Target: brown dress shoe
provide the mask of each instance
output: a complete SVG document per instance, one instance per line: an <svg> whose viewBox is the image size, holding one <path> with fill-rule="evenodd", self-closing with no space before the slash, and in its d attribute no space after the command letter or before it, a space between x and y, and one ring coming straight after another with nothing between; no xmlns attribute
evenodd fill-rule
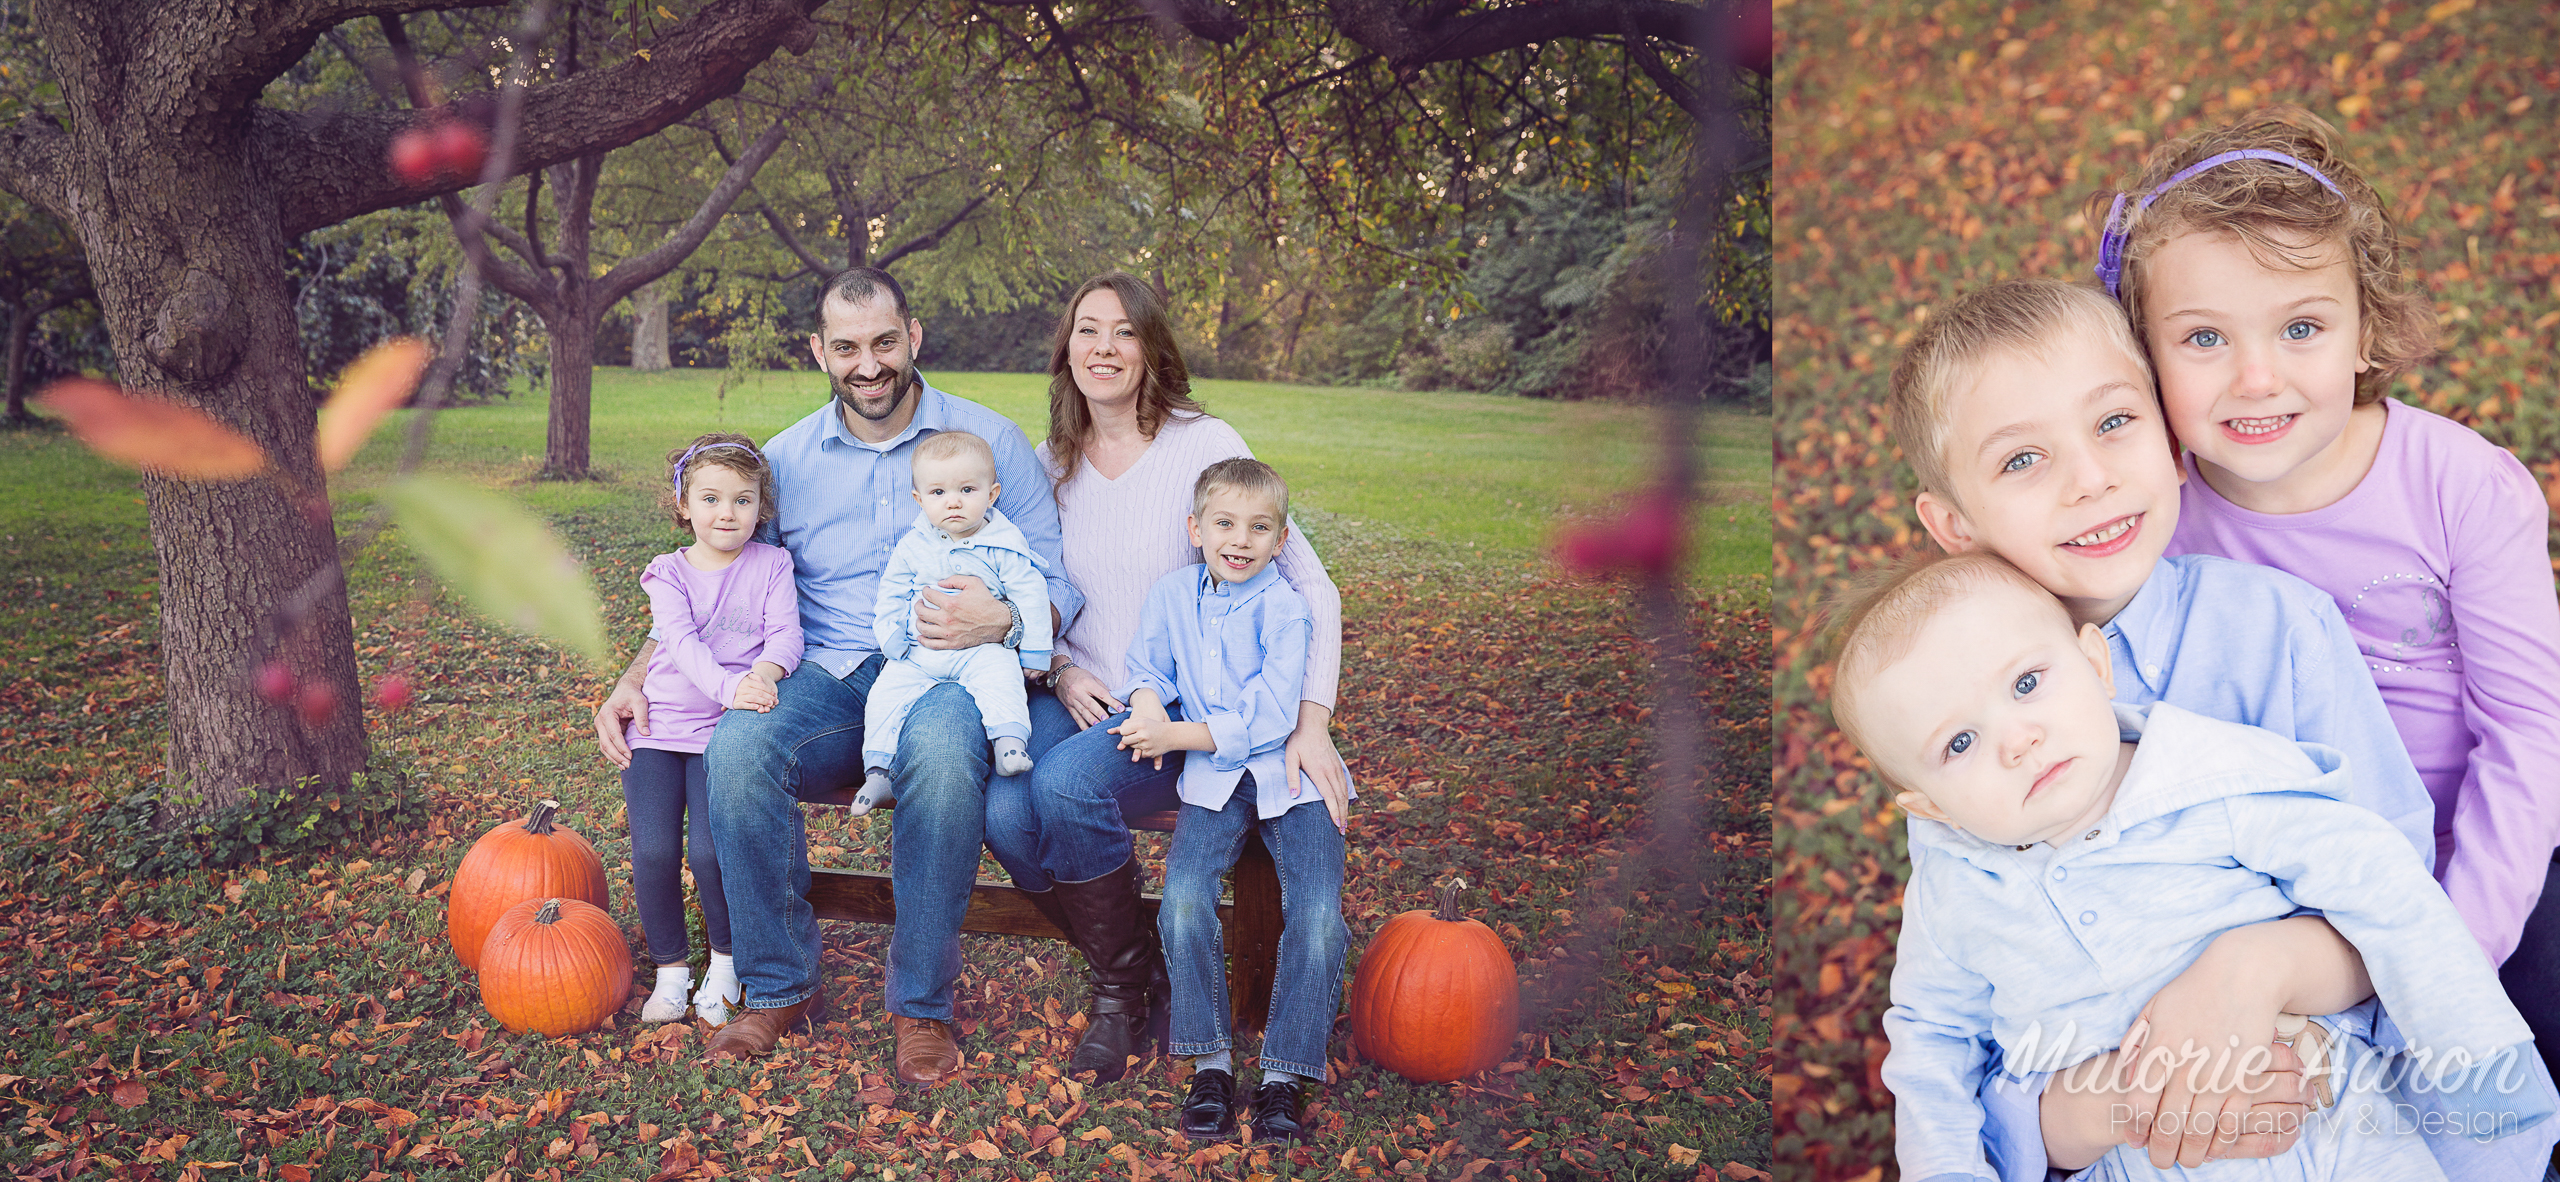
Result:
<svg viewBox="0 0 2560 1182"><path fill-rule="evenodd" d="M957 1070L960 1064L960 1052L951 1026L944 1021L891 1014L890 1021L895 1037L896 1075L901 1082L916 1085L932 1085Z"/></svg>
<svg viewBox="0 0 2560 1182"><path fill-rule="evenodd" d="M783 1034L813 1030L827 1019L829 1011L823 984L799 1004L775 1009L746 1009L715 1033L705 1048L705 1058L750 1058L768 1053Z"/></svg>

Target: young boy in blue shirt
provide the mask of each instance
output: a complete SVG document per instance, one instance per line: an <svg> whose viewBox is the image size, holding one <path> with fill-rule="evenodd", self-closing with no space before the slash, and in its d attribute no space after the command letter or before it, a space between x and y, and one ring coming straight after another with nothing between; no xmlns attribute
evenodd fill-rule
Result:
<svg viewBox="0 0 2560 1182"><path fill-rule="evenodd" d="M1130 716L1115 732L1134 760L1188 750L1177 789L1182 802L1168 860L1159 927L1171 988L1171 1053L1196 1057L1179 1123L1192 1141L1231 1140L1237 1132L1230 1015L1216 907L1222 878L1233 866L1246 836L1258 827L1279 871L1284 925L1252 1116L1256 1140L1304 1140L1299 1082L1323 1080L1349 937L1340 912L1347 802L1287 782L1283 747L1293 728L1313 622L1306 605L1271 566L1287 536L1287 487L1271 467L1246 457L1211 464L1197 479L1188 530L1204 561L1169 574L1151 586L1118 696L1130 703ZM1179 702L1186 721L1171 721L1165 706Z"/></svg>
<svg viewBox="0 0 2560 1182"><path fill-rule="evenodd" d="M1997 556L1975 550L1904 569L1847 614L1834 678L1833 713L1911 815L1911 864L1885 1029L1893 1043L1881 1076L1896 1098L1896 1152L1907 1179L1982 1177L1978 1084L1997 1058L2007 1070L2069 1070L2113 1052L2137 1024L2143 1003L2224 932L2315 907L2360 947L2372 980L2337 981L2280 1002L2293 1013L2334 1013L2377 991L2399 1012L2421 1049L2407 1067L2476 1133L2506 1136L2548 1118L2552 1099L2525 1087L2532 1038L2483 953L2406 838L2375 814L2340 800L2351 772L2335 749L2197 715L2163 701L2137 707L2113 702L2108 641L2094 624L2073 624L2052 595ZM2196 1177L2292 1182L2416 1182L2447 1177L2384 1093L2385 1062L2361 1038L2293 1021L2297 1040L2329 1064L2300 1144L2278 1158L2213 1162ZM2088 1177L2113 1180L2159 1177L2141 1151L2118 1145ZM2082 1070L2068 1075L2131 1115L2126 1097Z"/></svg>
<svg viewBox="0 0 2560 1182"><path fill-rule="evenodd" d="M2176 527L2182 472L2158 407L2150 364L2115 302L2094 288L2050 280L2012 280L1973 291L1932 313L1895 365L1886 411L1896 440L1921 481L1914 507L1930 536L1951 553L1985 549L2006 559L2061 601L2074 623L2099 625L2116 669L2115 700L2135 707L2156 702L2339 749L2353 772L2343 797L2390 822L2432 866L2434 810L2333 600L2310 584L2271 568L2196 555L2161 558ZM1992 1070L1983 1078L1984 1145L2002 1180L2042 1180L2050 1147L2063 1160L2088 1160L2119 1139L2148 1139L2154 1164L2201 1165L2208 1155L2281 1153L2292 1136L2239 1138L2253 1098L2229 1078L2196 1089L2178 1072L2157 1095L2160 1118L2125 1130L2107 1121L2107 1106L2031 1071ZM2151 1047L2270 1046L2283 998L2363 975L2358 953L2323 920L2306 915L2227 931L2146 1006ZM2556 1122L2485 1145L2429 1124L2429 1145L2451 1178L2530 1181L2544 1174ZM2386 1049L2401 1043L2386 1018L2368 1033ZM2434 1101L2410 1096L2422 1118Z"/></svg>

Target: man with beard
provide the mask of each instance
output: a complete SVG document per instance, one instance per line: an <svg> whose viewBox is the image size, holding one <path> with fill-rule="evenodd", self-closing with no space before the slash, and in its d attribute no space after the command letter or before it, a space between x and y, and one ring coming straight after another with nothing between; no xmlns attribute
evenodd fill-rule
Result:
<svg viewBox="0 0 2560 1182"><path fill-rule="evenodd" d="M817 920L805 899L810 879L799 801L863 781L862 725L866 695L883 664L870 620L880 581L898 537L915 521L910 469L917 442L940 430L966 430L988 441L994 453L1002 510L1054 572L1062 571L1059 523L1048 479L1021 431L1001 415L931 387L914 369L923 334L896 282L883 270L859 266L829 279L810 347L833 388L831 401L767 442L780 512L764 538L793 555L806 648L800 669L777 685L779 703L766 712L731 710L722 718L707 747L711 832L720 857L744 1008L707 1046L709 1057L761 1055L785 1032L826 1019ZM893 768L892 885L896 907L885 991L901 1081L929 1085L958 1067L952 990L960 967L959 938L984 836L989 750L977 707L962 686L942 684L923 694L907 718ZM1016 611L971 577L948 579L919 603L915 635L929 649L1016 644L1024 629ZM652 640L596 713L600 746L615 764L628 762L621 723L627 717L645 734L644 676ZM1055 572L1046 581L1056 631L1073 620L1083 600Z"/></svg>

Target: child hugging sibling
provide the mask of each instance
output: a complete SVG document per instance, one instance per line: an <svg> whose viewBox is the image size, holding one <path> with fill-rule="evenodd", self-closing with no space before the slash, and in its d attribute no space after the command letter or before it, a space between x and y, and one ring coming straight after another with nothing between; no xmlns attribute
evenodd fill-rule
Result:
<svg viewBox="0 0 2560 1182"><path fill-rule="evenodd" d="M1975 551L1912 566L1845 615L1833 713L1914 818L1884 1077L1897 1096L1897 1143L1905 1178L1981 1177L1977 1086L1998 1053L2002 1070L2058 1070L2116 1048L2144 1004L2224 932L2314 907L2359 948L2372 983L2422 1054L2418 1069L2486 1128L2518 1118L2503 1107L2531 1050L2530 1034L2414 849L2383 819L2342 799L2350 774L2335 749L2193 714L2165 701L2130 707L2112 701L2109 641L2095 624L2076 624L2052 594L1997 556ZM2300 1146L2280 1158L2214 1163L2212 1177L2443 1179L2421 1139L2396 1133L2389 1104L2378 1093L2379 1061L2359 1038L2295 1023L2325 1066ZM2329 981L2280 997L2287 1010L2328 1013L2362 1000L2363 982ZM2161 1173L2131 1147L2119 1147L2086 1176L2129 1179Z"/></svg>
<svg viewBox="0 0 2560 1182"><path fill-rule="evenodd" d="M1024 676L1046 672L1049 660L1051 616L1041 560L1022 533L994 504L1001 491L990 446L977 434L945 430L923 439L912 456L912 495L922 509L915 524L898 540L882 577L873 617L874 634L887 661L866 699L863 742L866 779L849 809L859 816L895 796L891 773L904 720L922 695L937 683L955 682L968 691L980 711L992 748L994 775L1014 777L1034 767L1025 745L1031 733ZM989 592L1012 608L1023 631L1018 652L995 643L941 651L914 642L915 597L955 574L979 577Z"/></svg>
<svg viewBox="0 0 2560 1182"><path fill-rule="evenodd" d="M1221 879L1233 867L1247 835L1259 829L1279 871L1284 924L1252 1118L1256 1141L1305 1140L1299 1082L1323 1079L1350 933L1339 912L1345 861L1344 813L1314 790L1312 777L1288 784L1283 747L1294 726L1313 623L1307 605L1272 566L1287 537L1287 486L1272 468L1249 458L1231 458L1205 468L1195 485L1189 536L1203 562L1170 572L1150 588L1118 696L1129 703L1130 715L1114 732L1135 761L1187 750L1177 790L1182 802L1169 853L1159 927L1171 988L1171 1053L1195 1057L1179 1127L1193 1141L1225 1141L1237 1133L1230 1016L1217 907ZM1179 702L1185 721L1172 721L1166 706Z"/></svg>
<svg viewBox="0 0 2560 1182"><path fill-rule="evenodd" d="M2542 500L2518 462L2463 428L2381 397L2390 376L2428 350L2427 306L2398 277L2397 240L2385 208L2306 113L2282 109L2163 146L2108 214L2099 271L2110 293L2046 280L2011 281L1967 294L1931 316L1896 365L1887 415L1921 486L1914 508L1946 551L1995 553L2057 598L2072 624L2097 626L2120 705L2159 704L2336 750L2346 779L2327 790L2389 822L2445 884L2453 907L2493 964L2520 944L2548 964L2550 932L2527 923L2549 869L2560 799L2529 779L2560 765L2560 613L2551 588ZM2042 1178L2047 1162L2076 1169L2117 1141L2148 1142L2154 1167L2281 1151L2291 1137L2241 1139L2242 1118L2288 1109L2241 1073L2150 1082L2127 1123L2089 1089L2050 1088L2037 1063L2000 1063L1978 1075L1982 1144L1953 1149L1905 1106L1905 1176ZM2150 999L2117 1055L2270 1047L2287 1001L2361 992L2375 949L2314 914L2220 929ZM2403 1083L2394 1128L2417 1130L2448 1177L2531 1181L2548 1169L2554 1095L2542 1055L2530 1053L2492 1128L2470 1126L2463 1094ZM2417 1052L2402 1000L2326 1018L2329 1038ZM2552 990L2509 981L2532 1029L2545 1030ZM2192 480L2179 470L2178 444L2192 449ZM2171 961L2109 968L2108 980Z"/></svg>
<svg viewBox="0 0 2560 1182"><path fill-rule="evenodd" d="M724 1024L742 994L731 958L728 912L710 829L704 748L725 709L770 710L777 700L775 683L791 673L803 650L792 561L786 550L750 540L777 512L772 471L753 443L741 434L707 434L669 455L674 525L691 531L695 544L653 559L642 574L657 643L645 677L651 731L626 730L632 759L621 775L633 848L634 892L657 979L641 1014L645 1021L671 1021L684 1016L691 981L679 857L691 864L712 956L693 1008L710 1024Z"/></svg>

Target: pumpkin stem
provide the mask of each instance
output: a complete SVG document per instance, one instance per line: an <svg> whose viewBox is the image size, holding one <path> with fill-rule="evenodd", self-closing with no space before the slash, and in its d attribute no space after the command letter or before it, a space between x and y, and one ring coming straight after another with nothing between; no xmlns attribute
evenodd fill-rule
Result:
<svg viewBox="0 0 2560 1182"><path fill-rule="evenodd" d="M552 818L559 808L559 802L555 800L542 800L532 815L525 822L523 827L527 832L538 835L547 834L553 830Z"/></svg>
<svg viewBox="0 0 2560 1182"><path fill-rule="evenodd" d="M548 926L558 922L561 899L551 898L546 900L534 916L534 923Z"/></svg>
<svg viewBox="0 0 2560 1182"><path fill-rule="evenodd" d="M1441 884L1441 890L1435 919L1446 922L1455 922L1465 918L1457 905L1457 894L1468 886L1463 876L1454 876Z"/></svg>

